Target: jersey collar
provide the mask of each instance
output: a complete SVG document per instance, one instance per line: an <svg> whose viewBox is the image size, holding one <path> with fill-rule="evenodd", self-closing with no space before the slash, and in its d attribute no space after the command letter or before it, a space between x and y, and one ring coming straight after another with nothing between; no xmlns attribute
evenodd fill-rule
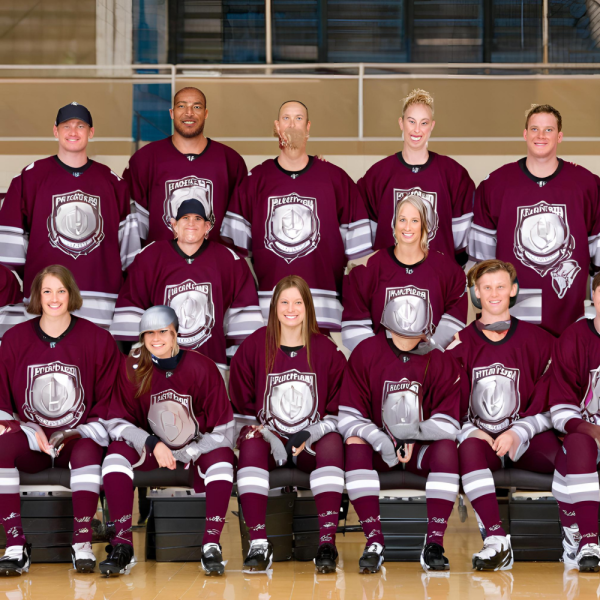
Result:
<svg viewBox="0 0 600 600"><path fill-rule="evenodd" d="M545 186L549 182L557 176L558 176L562 169L564 164L564 159L558 158L559 163L557 168L554 173L549 176L543 178L537 177L531 173L528 169L526 165L526 157L524 157L518 161L519 166L524 174L541 188Z"/></svg>
<svg viewBox="0 0 600 600"><path fill-rule="evenodd" d="M426 163L419 165L414 165L407 163L403 157L401 150L400 152L396 153L396 156L402 165L413 173L418 173L422 171L428 167L432 162L436 154L430 151L428 159Z"/></svg>
<svg viewBox="0 0 600 600"><path fill-rule="evenodd" d="M177 243L178 242L174 239L169 241L172 247L188 264L192 264L208 247L211 242L206 238L200 247L197 252L190 256L184 253L181 249Z"/></svg>

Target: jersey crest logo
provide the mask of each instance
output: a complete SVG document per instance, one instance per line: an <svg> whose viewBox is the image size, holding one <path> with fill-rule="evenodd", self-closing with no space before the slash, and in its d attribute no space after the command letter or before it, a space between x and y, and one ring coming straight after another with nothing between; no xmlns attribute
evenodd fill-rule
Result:
<svg viewBox="0 0 600 600"><path fill-rule="evenodd" d="M100 197L77 190L77 191L52 196L52 210L47 222L50 244L76 259L82 255L88 254L100 245L105 236L103 230L103 219L101 213L101 204Z"/></svg>
<svg viewBox="0 0 600 600"><path fill-rule="evenodd" d="M214 226L215 220L213 202L213 185L212 181L194 176L190 176L176 180L169 180L165 182L165 198L163 206L163 222L171 232L171 219L176 217L179 207L183 201L193 199L197 200L202 204L211 223L211 227Z"/></svg>
<svg viewBox="0 0 600 600"><path fill-rule="evenodd" d="M178 343L182 346L188 348L197 348L207 341L211 336L215 321L215 311L212 296L212 286L211 282L203 283L197 283L189 279L179 284L169 285L165 287L164 304L174 309L178 317L179 322Z"/></svg>
<svg viewBox="0 0 600 600"><path fill-rule="evenodd" d="M507 429L518 417L518 412L520 407L519 378L520 373L519 369L508 368L498 362L491 365L473 369L471 393L469 412L469 420L477 426L492 434L498 434Z"/></svg>
<svg viewBox="0 0 600 600"><path fill-rule="evenodd" d="M427 210L428 240L430 241L435 238L439 225L439 219L437 211L437 193L425 191L418 187L414 187L410 189L394 189L394 201L393 208L392 229L394 232L396 210L398 203L407 196L414 195L422 199Z"/></svg>
<svg viewBox="0 0 600 600"><path fill-rule="evenodd" d="M600 394L600 367L596 369L590 370L588 387L583 401L581 405L582 415L584 419L596 424L600 421Z"/></svg>
<svg viewBox="0 0 600 600"><path fill-rule="evenodd" d="M514 242L514 252L516 257L527 267L534 269L539 275L543 277L550 273L552 278L552 286L558 297L562 299L574 281L581 268L576 261L570 260L575 246L575 239L570 233L567 217L567 208L565 204L550 204L542 201L534 205L517 207L517 221Z"/></svg>
<svg viewBox="0 0 600 600"><path fill-rule="evenodd" d="M418 288L414 286L404 286L400 287L386 288L385 302L382 314L381 324L394 331L402 331L416 334L421 333L430 336L436 331L432 321L432 311L429 294L429 290Z"/></svg>
<svg viewBox="0 0 600 600"><path fill-rule="evenodd" d="M399 381L385 381L383 388L381 408L382 412L381 416L384 429L390 436L394 437L393 430L394 426L413 426L416 432L418 428L418 423L423 420L422 399L422 386L420 382L411 381L406 378L404 378Z"/></svg>
<svg viewBox="0 0 600 600"><path fill-rule="evenodd" d="M25 414L29 420L48 428L65 428L72 427L78 423L84 414L85 408L84 402L85 396L81 381L79 367L57 361L48 364L36 365L29 365L27 371L27 386L24 409Z"/></svg>
<svg viewBox="0 0 600 600"><path fill-rule="evenodd" d="M297 258L307 255L316 248L320 240L320 224L317 213L317 202L315 198L301 197L294 193L286 196L268 198L269 207L265 227L265 246L270 250L285 260L288 264Z"/></svg>
<svg viewBox="0 0 600 600"><path fill-rule="evenodd" d="M170 389L150 396L150 405L147 419L153 432L171 449L180 449L187 445L198 436L199 428L192 406L192 397L188 395L181 395Z"/></svg>
<svg viewBox="0 0 600 600"><path fill-rule="evenodd" d="M258 415L258 421L287 437L296 433L317 422L320 418L318 412L318 395L316 373L303 373L294 369L281 373L268 375L264 398L263 407Z"/></svg>

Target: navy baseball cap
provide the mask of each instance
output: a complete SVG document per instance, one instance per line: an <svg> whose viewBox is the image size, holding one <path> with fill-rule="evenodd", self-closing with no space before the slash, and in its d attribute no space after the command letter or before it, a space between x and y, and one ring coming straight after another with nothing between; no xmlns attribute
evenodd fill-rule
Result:
<svg viewBox="0 0 600 600"><path fill-rule="evenodd" d="M205 221L209 220L206 214L205 206L198 200L194 199L189 199L182 202L178 209L175 219L177 221L185 215L189 214L193 214L201 216Z"/></svg>
<svg viewBox="0 0 600 600"><path fill-rule="evenodd" d="M85 122L91 127L93 127L92 115L86 107L76 102L73 102L59 109L54 126L57 126L61 123L71 119L79 119Z"/></svg>

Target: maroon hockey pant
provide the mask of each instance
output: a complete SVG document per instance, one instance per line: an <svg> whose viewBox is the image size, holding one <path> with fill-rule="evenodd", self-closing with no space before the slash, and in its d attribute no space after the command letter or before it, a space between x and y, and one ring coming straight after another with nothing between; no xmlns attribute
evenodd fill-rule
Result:
<svg viewBox="0 0 600 600"><path fill-rule="evenodd" d="M487 535L505 536L506 533L502 526L492 472L500 470L502 466L502 461L496 454L488 442L479 438L471 437L463 441L459 447L460 472L464 491L485 528ZM560 443L553 431L547 431L533 437L527 450L515 465L518 468L539 473L553 473L555 459L561 448Z"/></svg>
<svg viewBox="0 0 600 600"><path fill-rule="evenodd" d="M344 457L342 437L337 433L329 433L313 445L314 456L304 450L296 458L296 467L306 473L310 473L310 486L314 496L318 514L320 537L320 544L327 543L335 544L335 538L344 484L343 461ZM248 527L251 540L267 538L265 523L269 488L269 472L276 468L270 445L260 436L241 441L237 481L238 491L245 520Z"/></svg>
<svg viewBox="0 0 600 600"><path fill-rule="evenodd" d="M54 462L54 467L71 469L71 485L74 516L74 528L73 543L92 542L92 530L91 523L97 509L101 480L101 466L104 449L91 439L83 438L66 444ZM25 537L23 533L20 509L19 472L35 473L52 468L52 459L48 454L31 450L25 433L19 432L5 434L0 437L0 518L6 532L8 546L25 544Z"/></svg>
<svg viewBox="0 0 600 600"><path fill-rule="evenodd" d="M426 489L428 523L427 542L443 545L443 539L459 488L458 457L456 443L449 440L439 440L426 444L415 443L410 461L404 466L408 471L427 478ZM384 545L384 538L381 530L379 500L380 483L378 473L404 469L402 463L390 468L383 460L379 453L374 451L370 444L346 444L345 449L346 473L346 486L350 498L356 511L368 544L375 542Z"/></svg>
<svg viewBox="0 0 600 600"><path fill-rule="evenodd" d="M131 529L134 497L133 478L134 470L148 471L159 468L154 455L146 455L143 463L138 465L140 457L136 450L121 441L111 443L107 455L102 465L103 484L108 503L111 520L115 526L115 532L110 544L124 544L133 545ZM233 466L235 458L231 448L220 448L201 456L188 467L194 470L194 492L199 493L206 493L206 527L202 543L218 543L224 524L233 485Z"/></svg>

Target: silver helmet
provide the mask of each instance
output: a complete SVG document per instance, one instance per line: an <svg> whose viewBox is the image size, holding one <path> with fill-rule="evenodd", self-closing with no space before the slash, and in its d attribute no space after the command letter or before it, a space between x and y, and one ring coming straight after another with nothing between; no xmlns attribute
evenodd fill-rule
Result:
<svg viewBox="0 0 600 600"><path fill-rule="evenodd" d="M171 307L163 305L156 305L146 310L142 316L139 330L140 340L145 332L167 328L172 323L177 333L180 326L176 312Z"/></svg>

